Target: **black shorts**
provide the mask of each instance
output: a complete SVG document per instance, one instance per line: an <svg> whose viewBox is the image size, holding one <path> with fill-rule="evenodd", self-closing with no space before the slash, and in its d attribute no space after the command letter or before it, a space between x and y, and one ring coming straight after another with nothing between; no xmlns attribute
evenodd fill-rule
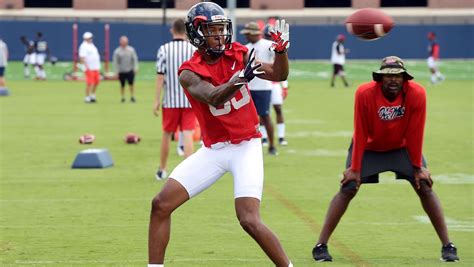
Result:
<svg viewBox="0 0 474 267"><path fill-rule="evenodd" d="M0 77L3 77L4 76L5 68L6 67L0 67Z"/></svg>
<svg viewBox="0 0 474 267"><path fill-rule="evenodd" d="M125 85L125 83L127 80L129 85L133 85L134 81L134 77L135 75L134 71L129 71L131 72L119 73L119 78L121 86L124 87Z"/></svg>
<svg viewBox="0 0 474 267"><path fill-rule="evenodd" d="M379 183L379 173L390 171L396 173L396 179L405 179L412 183L414 182L413 174L414 170L407 151L406 148L402 148L393 150L381 152L365 150L363 157L361 168L361 183ZM347 153L346 168L351 167L352 153L352 142ZM423 156L422 162L423 167L426 167L426 162Z"/></svg>
<svg viewBox="0 0 474 267"><path fill-rule="evenodd" d="M344 72L344 68L343 65L337 64L333 64L333 74L335 74L336 75L341 73Z"/></svg>
<svg viewBox="0 0 474 267"><path fill-rule="evenodd" d="M271 95L272 91L270 90L250 90L253 102L254 102L258 115L262 117L269 116L270 112Z"/></svg>

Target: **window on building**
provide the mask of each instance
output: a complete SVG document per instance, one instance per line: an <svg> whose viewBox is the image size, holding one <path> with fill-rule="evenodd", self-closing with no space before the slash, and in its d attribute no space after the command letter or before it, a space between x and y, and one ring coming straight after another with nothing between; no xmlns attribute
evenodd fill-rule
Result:
<svg viewBox="0 0 474 267"><path fill-rule="evenodd" d="M128 8L161 8L162 6L162 2L165 1L166 1L166 7L169 8L174 8L175 6L175 0L128 0Z"/></svg>
<svg viewBox="0 0 474 267"><path fill-rule="evenodd" d="M381 0L381 7L427 7L428 1L426 0Z"/></svg>
<svg viewBox="0 0 474 267"><path fill-rule="evenodd" d="M72 2L74 0L44 0L40 1L36 0L24 0L24 6L27 8L71 8L73 7Z"/></svg>
<svg viewBox="0 0 474 267"><path fill-rule="evenodd" d="M320 7L329 7L327 8L334 7L351 7L352 5L352 1L350 0L305 0L305 7L311 8Z"/></svg>

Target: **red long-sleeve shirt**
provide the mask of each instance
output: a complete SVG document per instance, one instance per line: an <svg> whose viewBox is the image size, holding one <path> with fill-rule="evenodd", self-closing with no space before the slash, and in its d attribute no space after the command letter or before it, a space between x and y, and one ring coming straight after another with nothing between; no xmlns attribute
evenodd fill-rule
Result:
<svg viewBox="0 0 474 267"><path fill-rule="evenodd" d="M362 85L357 89L355 98L353 148L351 170L360 172L361 165L363 154L365 150L378 151L386 151L406 147L413 166L420 168L422 165L422 147L426 113L426 94L424 88L416 82L406 81L403 86L405 98L401 92L393 102L388 101L384 96L382 92L381 83L373 81Z"/></svg>

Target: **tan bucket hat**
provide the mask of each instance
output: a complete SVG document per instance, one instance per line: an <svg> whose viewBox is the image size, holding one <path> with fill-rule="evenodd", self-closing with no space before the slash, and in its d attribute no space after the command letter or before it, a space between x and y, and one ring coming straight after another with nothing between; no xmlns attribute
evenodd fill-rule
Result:
<svg viewBox="0 0 474 267"><path fill-rule="evenodd" d="M240 32L240 34L259 35L263 33L262 32L257 22L250 22L246 24L245 23L244 30L243 28Z"/></svg>
<svg viewBox="0 0 474 267"><path fill-rule="evenodd" d="M384 74L403 74L406 81L415 78L412 76L406 71L404 61L400 58L396 56L388 56L383 59L381 65L380 69L374 72L373 73L373 80L376 81L381 81Z"/></svg>

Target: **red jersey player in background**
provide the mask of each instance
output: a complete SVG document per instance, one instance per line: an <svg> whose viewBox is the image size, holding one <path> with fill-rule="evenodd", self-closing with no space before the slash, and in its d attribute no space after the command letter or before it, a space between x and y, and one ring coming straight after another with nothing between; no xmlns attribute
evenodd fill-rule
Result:
<svg viewBox="0 0 474 267"><path fill-rule="evenodd" d="M170 235L171 213L177 208L212 185L228 171L232 174L234 181L234 201L237 218L243 228L259 245L276 266L292 266L277 237L261 222L259 210L263 187L263 157L259 127L259 120L247 84L257 75L262 79L281 81L287 78L289 70L286 48L289 44L289 25L282 21L275 27L273 48L276 53L274 64L255 63L255 51L248 52L246 47L237 42L231 43L232 33L232 21L226 17L222 8L217 4L210 2L202 2L195 5L188 11L186 23L186 33L191 43L198 48L191 59L183 63L179 70L179 78L201 127L204 146L182 162L174 169L161 191L152 201L149 232L149 266L163 266L165 253Z"/></svg>
<svg viewBox="0 0 474 267"><path fill-rule="evenodd" d="M427 60L427 63L431 73L431 80L432 84L435 84L440 82L444 80L445 78L439 70L439 65L438 67L439 61L440 46L438 43L436 39L436 34L433 32L429 32L427 36L428 40L429 40L428 51L429 56Z"/></svg>
<svg viewBox="0 0 474 267"><path fill-rule="evenodd" d="M357 89L355 99L354 132L351 145L349 150L340 190L332 200L317 244L313 249L313 256L316 261L332 261L327 246L328 240L344 213L350 202L357 193L361 183L378 183L378 174L389 170L395 173L397 179L405 179L409 181L420 198L423 207L430 219L442 243L442 253L441 260L446 261L458 261L457 249L450 241L440 201L432 189L432 182L430 173L426 167L426 163L422 155L422 148L426 111L426 96L425 89L419 84L412 81L413 77L407 73L404 63L399 57L391 56L383 59L380 69L373 73L373 81L362 85Z"/></svg>

